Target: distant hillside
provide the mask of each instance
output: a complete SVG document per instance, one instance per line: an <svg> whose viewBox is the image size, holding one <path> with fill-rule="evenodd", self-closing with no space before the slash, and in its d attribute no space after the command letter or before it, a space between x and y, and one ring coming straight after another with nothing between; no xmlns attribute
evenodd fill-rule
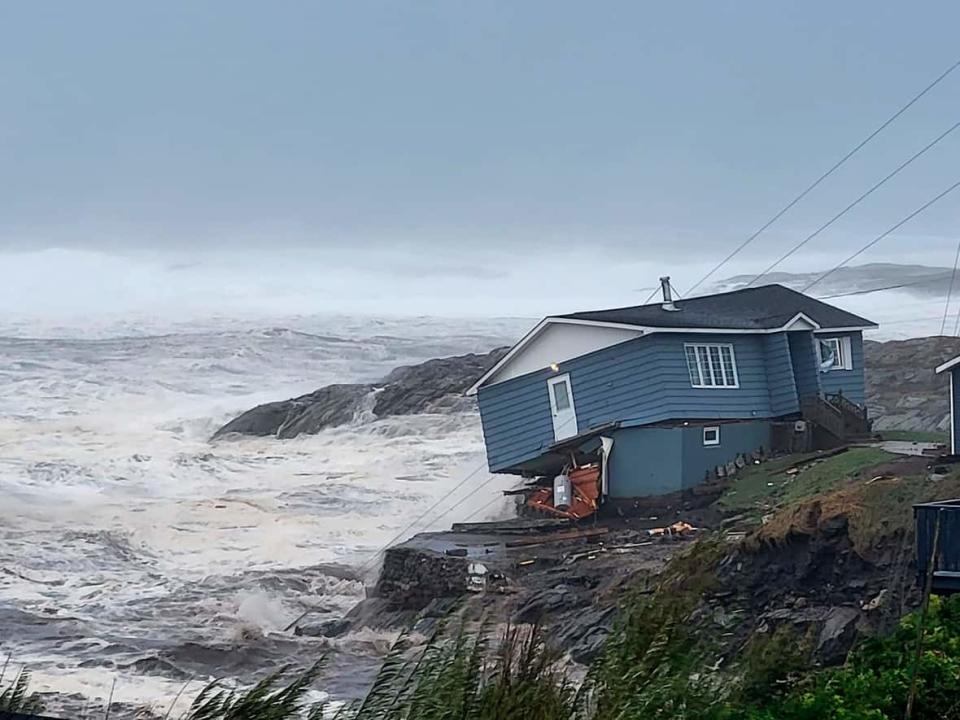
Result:
<svg viewBox="0 0 960 720"><path fill-rule="evenodd" d="M866 341L864 350L867 370L867 401L876 429L932 430L949 428L948 378L934 374L935 367L945 361L960 354L960 337L924 337L915 339L880 342Z"/></svg>
<svg viewBox="0 0 960 720"><path fill-rule="evenodd" d="M862 265L840 268L816 286L815 295L822 296L838 293L863 292L898 285L909 284L902 290L919 297L941 297L946 295L950 285L952 273L952 268L888 263L871 263ZM826 268L815 272L801 273L773 272L763 277L759 284L778 283L800 290L823 274ZM715 288L725 291L743 288L754 279L755 275L745 274L727 278L716 283Z"/></svg>

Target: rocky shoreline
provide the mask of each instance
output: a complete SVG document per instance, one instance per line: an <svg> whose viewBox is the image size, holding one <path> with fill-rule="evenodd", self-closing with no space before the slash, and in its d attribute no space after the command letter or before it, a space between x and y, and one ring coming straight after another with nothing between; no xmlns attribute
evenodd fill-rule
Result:
<svg viewBox="0 0 960 720"><path fill-rule="evenodd" d="M463 394L479 377L503 357L509 348L497 348L485 354L471 354L430 360L416 365L398 367L379 382L329 385L299 397L263 404L244 412L216 431L213 440L236 435L272 436L285 440L303 434L315 434L327 428L396 415L473 411L476 403ZM887 342L864 341L864 354L867 371L867 403L876 430L944 431L950 425L945 378L935 375L934 368L943 361L960 354L960 338L929 337Z"/></svg>
<svg viewBox="0 0 960 720"><path fill-rule="evenodd" d="M471 354L429 360L418 365L398 367L379 382L329 385L308 394L291 399L263 404L246 411L214 432L213 439L236 435L272 436L285 440L303 434L315 434L327 428L348 424L360 420L421 413L467 411L475 409L474 400L464 397L465 391L507 352L507 348L497 348L485 354Z"/></svg>

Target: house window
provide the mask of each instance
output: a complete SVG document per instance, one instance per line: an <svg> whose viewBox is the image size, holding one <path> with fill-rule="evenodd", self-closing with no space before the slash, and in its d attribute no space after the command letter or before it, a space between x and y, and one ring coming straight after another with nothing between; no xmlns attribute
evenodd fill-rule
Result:
<svg viewBox="0 0 960 720"><path fill-rule="evenodd" d="M734 350L732 344L685 344L685 351L691 385L698 388L738 388L739 384Z"/></svg>
<svg viewBox="0 0 960 720"><path fill-rule="evenodd" d="M719 426L703 427L703 446L715 446L720 444L720 430Z"/></svg>
<svg viewBox="0 0 960 720"><path fill-rule="evenodd" d="M832 370L853 370L851 346L850 337L820 338L817 344L821 372L828 372Z"/></svg>

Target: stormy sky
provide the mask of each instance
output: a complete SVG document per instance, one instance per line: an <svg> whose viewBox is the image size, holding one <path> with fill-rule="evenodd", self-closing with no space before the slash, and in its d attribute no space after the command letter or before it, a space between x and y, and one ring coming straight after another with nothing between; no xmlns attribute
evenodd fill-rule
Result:
<svg viewBox="0 0 960 720"><path fill-rule="evenodd" d="M683 290L959 57L960 7L954 2L637 2L171 2L4 3L0 13L0 261L5 269L0 299L9 312L179 309L301 311L522 315L642 301L660 273L670 273ZM960 118L960 69L911 108L716 277L759 270ZM960 129L785 264L782 270L807 271L831 266L960 178ZM862 260L952 265L960 224L959 190L872 249Z"/></svg>

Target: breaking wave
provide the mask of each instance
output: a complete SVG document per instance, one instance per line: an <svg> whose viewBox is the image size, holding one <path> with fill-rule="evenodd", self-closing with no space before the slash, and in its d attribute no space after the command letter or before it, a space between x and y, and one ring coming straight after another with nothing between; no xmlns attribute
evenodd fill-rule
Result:
<svg viewBox="0 0 960 720"><path fill-rule="evenodd" d="M106 696L115 677L119 702L154 702L173 697L187 680L257 673L292 662L303 663L326 651L338 654L327 691L342 698L361 693L390 637L367 633L331 640L295 637L282 630L308 608L320 619L341 617L365 592L357 570L425 508L483 462L479 420L472 411L374 419L374 394L366 398L352 425L286 441L251 437L212 445L207 439L226 419L258 403L299 395L331 382L370 382L399 365L454 353L484 351L513 339L521 325L494 324L458 336L458 325L421 320L408 328L398 321L370 323L352 319L329 326L318 320L300 330L285 322L266 329L211 325L145 335L25 338L0 328L0 536L0 632L4 652L31 666L39 690L55 690L77 706ZM419 526L450 524L441 511L450 501ZM495 483L479 495L475 510L499 492Z"/></svg>

